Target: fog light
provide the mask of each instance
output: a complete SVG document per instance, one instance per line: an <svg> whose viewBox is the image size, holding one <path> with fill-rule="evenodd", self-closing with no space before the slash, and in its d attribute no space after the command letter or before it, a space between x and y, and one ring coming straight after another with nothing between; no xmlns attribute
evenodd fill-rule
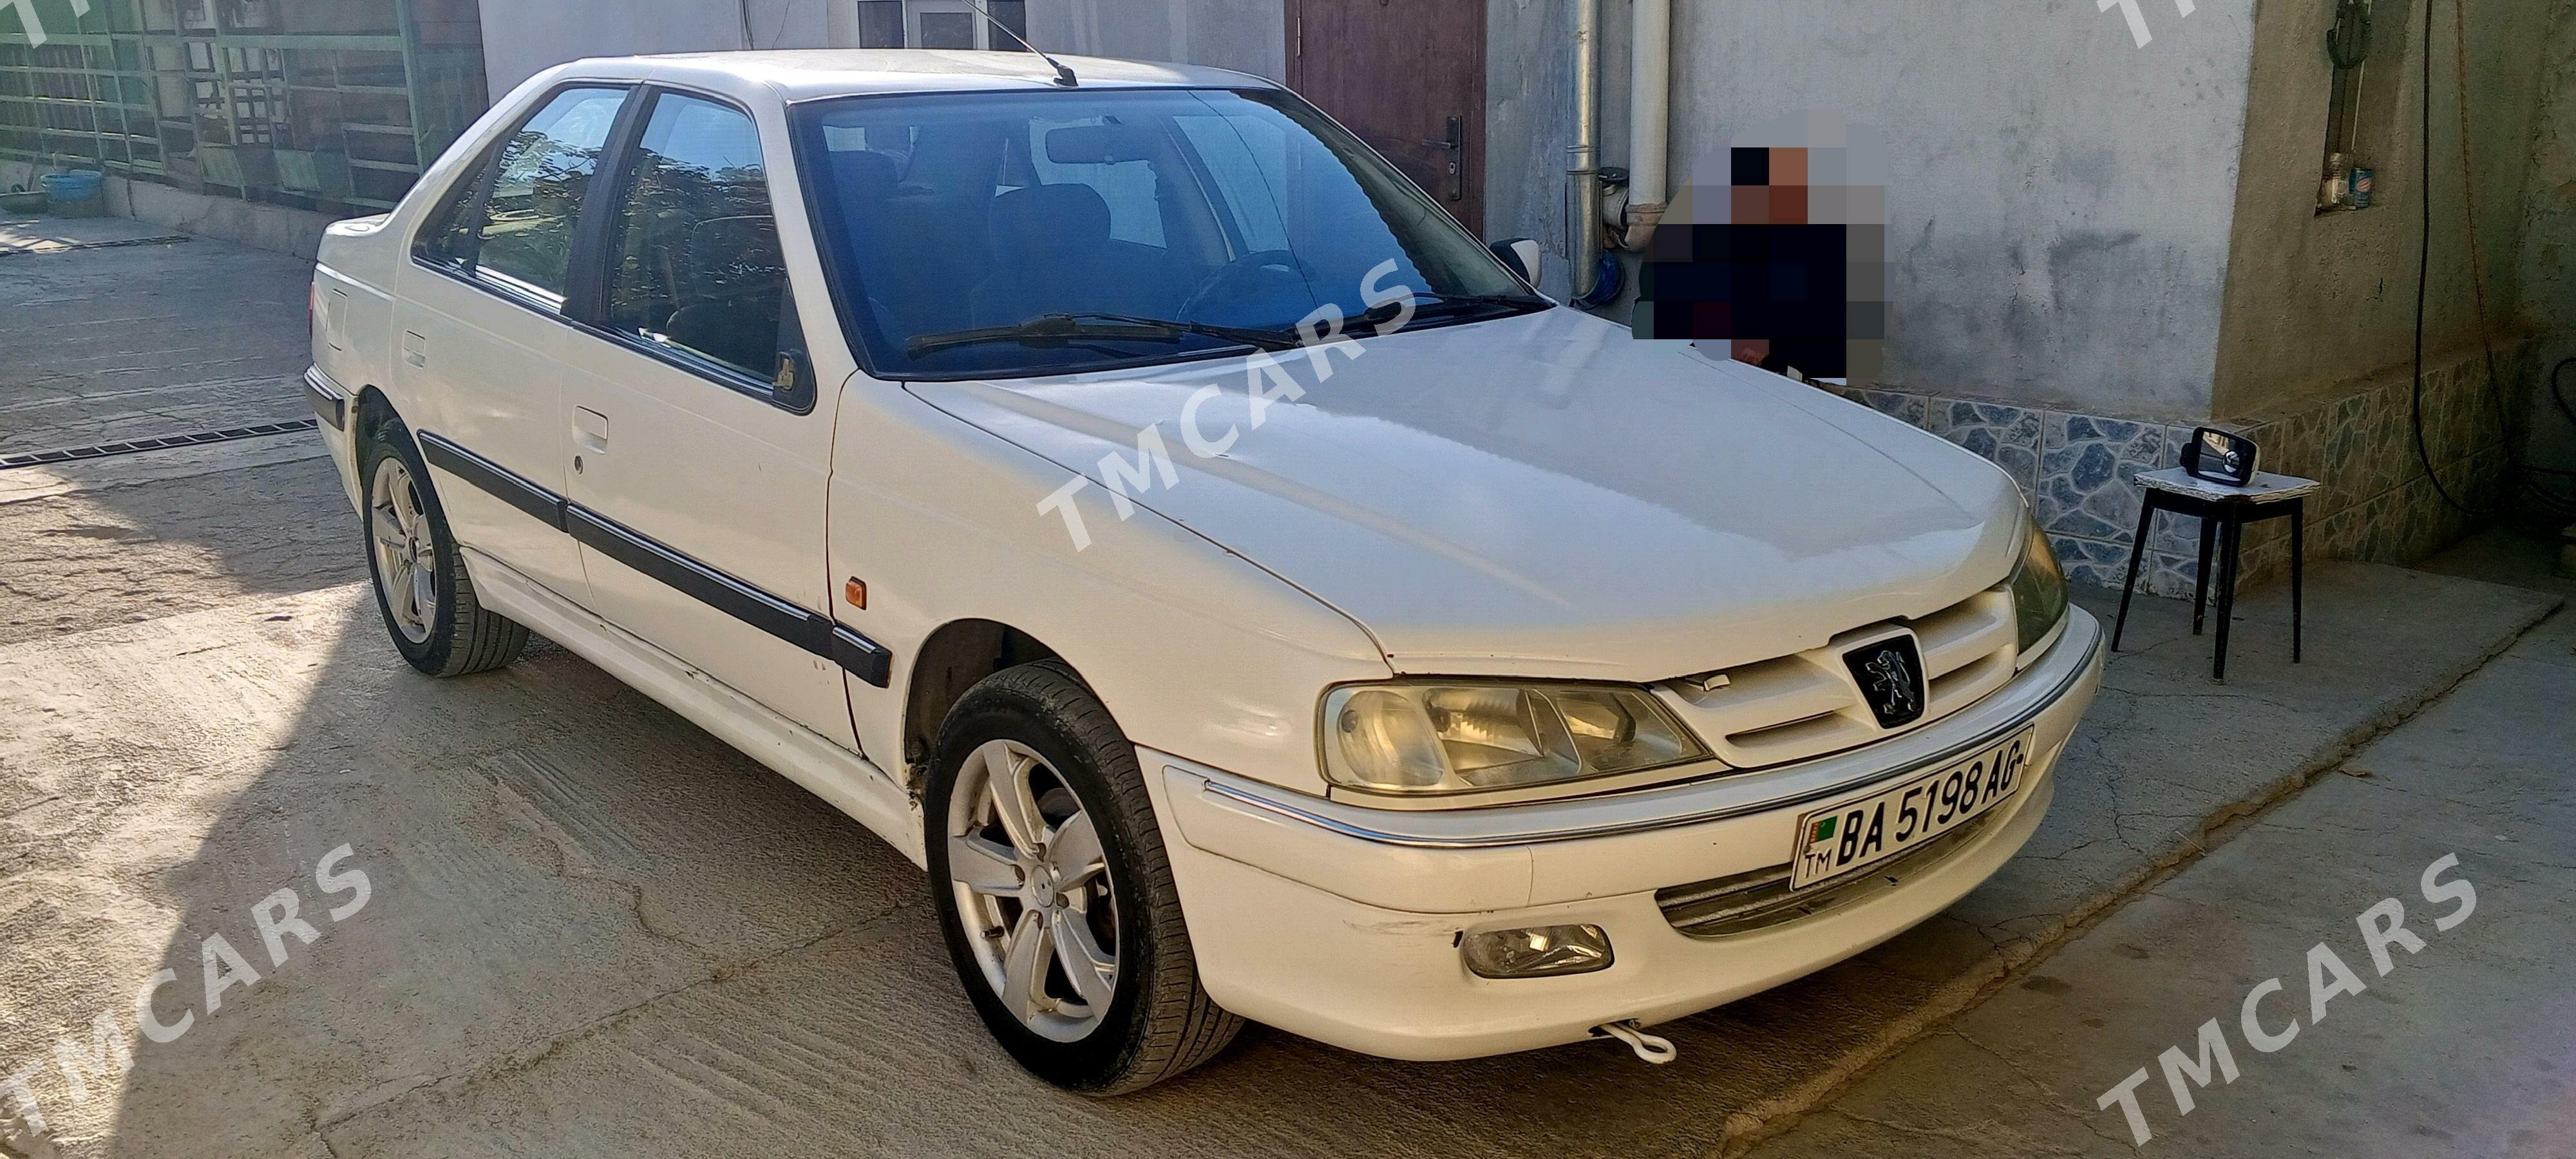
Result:
<svg viewBox="0 0 2576 1159"><path fill-rule="evenodd" d="M1614 962L1608 935L1597 925L1584 924L1487 931L1466 935L1462 950L1469 970L1481 977L1500 979L1573 975L1606 969Z"/></svg>

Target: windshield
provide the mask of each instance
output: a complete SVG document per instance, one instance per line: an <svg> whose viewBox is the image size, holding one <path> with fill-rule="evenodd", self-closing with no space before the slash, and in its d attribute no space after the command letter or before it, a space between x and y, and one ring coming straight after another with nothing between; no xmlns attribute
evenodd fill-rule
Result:
<svg viewBox="0 0 2576 1159"><path fill-rule="evenodd" d="M1411 182L1296 96L1272 90L1149 89L851 97L800 107L797 130L806 183L846 321L878 377L909 379L1012 377L1173 360L1243 349L1249 332L1286 333L1326 302L1353 317L1409 287L1432 318L1486 317L1546 305Z"/></svg>

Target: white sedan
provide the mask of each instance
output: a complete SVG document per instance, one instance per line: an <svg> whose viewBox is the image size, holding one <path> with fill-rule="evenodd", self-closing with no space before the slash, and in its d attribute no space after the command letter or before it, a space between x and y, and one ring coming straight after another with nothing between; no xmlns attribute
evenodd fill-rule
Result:
<svg viewBox="0 0 2576 1159"><path fill-rule="evenodd" d="M1134 1090L1215 1055L1247 1017L1372 1055L1447 1060L1612 1036L1655 1054L1649 1027L1812 972L1922 922L1990 875L2030 836L2052 797L2051 769L2097 686L2104 650L2007 476L1967 451L1810 387L1560 307L1529 288L1527 246L1482 244L1351 134L1273 83L1216 70L1019 54L806 52L579 61L538 76L497 104L390 214L332 227L316 273L313 399L355 506L393 647L431 677L507 665L533 630L586 657L846 811L922 865L967 995L1009 1053L1045 1079L1094 1094Z"/></svg>

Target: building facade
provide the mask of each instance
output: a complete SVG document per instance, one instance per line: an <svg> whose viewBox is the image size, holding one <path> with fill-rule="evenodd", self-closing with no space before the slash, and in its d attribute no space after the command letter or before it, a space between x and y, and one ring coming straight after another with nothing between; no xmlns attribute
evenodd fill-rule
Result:
<svg viewBox="0 0 2576 1159"><path fill-rule="evenodd" d="M0 3L0 187L31 185L42 172L99 168L115 179L119 201L184 213L178 202L211 198L343 216L387 209L402 197L422 170L488 105L477 0L8 0Z"/></svg>

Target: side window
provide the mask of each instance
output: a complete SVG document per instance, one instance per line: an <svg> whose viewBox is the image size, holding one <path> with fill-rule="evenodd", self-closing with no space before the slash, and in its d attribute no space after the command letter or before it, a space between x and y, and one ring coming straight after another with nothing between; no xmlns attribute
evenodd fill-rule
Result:
<svg viewBox="0 0 2576 1159"><path fill-rule="evenodd" d="M747 115L730 106L676 93L658 95L635 153L632 175L620 199L605 311L606 326L669 350L716 363L765 382L777 371L787 279L756 129Z"/></svg>
<svg viewBox="0 0 2576 1159"><path fill-rule="evenodd" d="M475 176L459 182L426 223L415 244L415 254L433 265L478 278L558 309L563 305L568 267L580 206L627 91L613 88L580 88L560 92L512 133Z"/></svg>
<svg viewBox="0 0 2576 1159"><path fill-rule="evenodd" d="M488 174L486 170L477 170L458 181L425 221L415 240L413 252L416 257L438 267L458 272L471 272L474 252L472 241L475 231L472 215L477 197Z"/></svg>
<svg viewBox="0 0 2576 1159"><path fill-rule="evenodd" d="M477 238L476 275L561 306L579 210L625 93L619 90L573 90L560 94L520 129L499 153Z"/></svg>

